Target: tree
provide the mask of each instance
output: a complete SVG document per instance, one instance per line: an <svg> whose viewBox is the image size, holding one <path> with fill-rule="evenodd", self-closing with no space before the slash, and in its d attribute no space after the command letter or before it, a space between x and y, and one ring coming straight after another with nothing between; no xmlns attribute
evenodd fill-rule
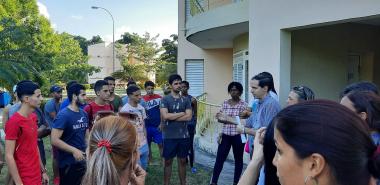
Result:
<svg viewBox="0 0 380 185"><path fill-rule="evenodd" d="M92 45L100 43L103 43L104 42L100 36L98 35L96 36L94 36L89 40L87 42L88 45Z"/></svg>
<svg viewBox="0 0 380 185"><path fill-rule="evenodd" d="M115 46L117 49L117 56L123 66L123 70L120 70L114 73L113 76L120 79L127 80L133 79L137 81L147 80L148 73L155 72L158 53L160 52L160 48L156 42L158 35L151 37L149 33L145 33L145 34L141 36L136 33L129 33L127 32L122 35L122 39L118 40Z"/></svg>
<svg viewBox="0 0 380 185"><path fill-rule="evenodd" d="M156 75L156 82L161 85L166 83L168 78L171 74L173 74L177 73L177 66L178 40L178 36L174 34L170 35L171 39L166 39L162 40L162 47L164 51L159 57L159 61L156 65L157 72Z"/></svg>
<svg viewBox="0 0 380 185"><path fill-rule="evenodd" d="M83 54L80 46L79 45L78 41L74 39L75 37L67 33L62 33L57 35L57 40L55 41L59 44L60 48L59 54L53 57L54 70L46 71L44 73L46 77L50 82L55 83L61 83L66 82L70 80L76 80L81 83L87 83L87 75L100 70L97 67L91 66L87 63L88 57Z"/></svg>
<svg viewBox="0 0 380 185"><path fill-rule="evenodd" d="M39 14L37 4L35 0L2 0L0 3L0 86L4 87L11 91L12 86L21 80L29 79L37 82L47 90L50 83L62 82L67 79L76 79L82 82L86 82L87 74L97 70L97 69L87 64L87 59L83 54L78 42L70 35L66 33L59 34L54 32L50 24L49 20Z"/></svg>
<svg viewBox="0 0 380 185"><path fill-rule="evenodd" d="M88 55L88 42L86 38L78 35L79 36L74 36L73 39L77 41L78 41L79 45L82 50L82 52L84 55Z"/></svg>
<svg viewBox="0 0 380 185"><path fill-rule="evenodd" d="M44 17L38 14L38 8L35 0L27 1L5 0L0 2L0 82L9 90L17 81L24 79L30 79L39 82L42 86L43 80L39 72L45 70L52 68L51 61L52 57L57 53L58 48L55 42L55 35L48 20Z"/></svg>
<svg viewBox="0 0 380 185"><path fill-rule="evenodd" d="M83 53L83 54L87 56L88 54L88 46L91 45L100 43L104 42L100 36L98 34L97 36L93 36L90 40L88 40L85 38L81 36L74 36L74 40L77 40L78 41Z"/></svg>

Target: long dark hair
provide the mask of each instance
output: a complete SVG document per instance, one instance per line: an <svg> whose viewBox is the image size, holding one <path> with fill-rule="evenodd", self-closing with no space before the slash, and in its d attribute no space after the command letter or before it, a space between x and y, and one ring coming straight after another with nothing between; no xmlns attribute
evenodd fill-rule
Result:
<svg viewBox="0 0 380 185"><path fill-rule="evenodd" d="M355 91L345 96L353 103L354 108L355 108L357 113L364 112L367 114L367 119L365 120L367 123L370 129L375 130L379 132L380 130L380 97L374 93L373 92Z"/></svg>
<svg viewBox="0 0 380 185"><path fill-rule="evenodd" d="M266 131L263 144L264 158L265 167L264 165L265 179L265 185L280 185L279 180L276 174L277 170L277 169L273 164L272 162L276 152L276 148L274 140L274 125L273 120L269 125Z"/></svg>
<svg viewBox="0 0 380 185"><path fill-rule="evenodd" d="M377 178L379 177L379 168L380 161L378 157L374 158L373 156L376 150L376 147L369 134L368 128L360 118L349 109L335 102L326 100L316 100L303 102L286 108L279 113L274 119L275 127L279 132L286 143L292 147L299 158L303 159L315 153L322 155L325 159L331 171L331 176L337 184L346 185L368 185L371 175Z"/></svg>

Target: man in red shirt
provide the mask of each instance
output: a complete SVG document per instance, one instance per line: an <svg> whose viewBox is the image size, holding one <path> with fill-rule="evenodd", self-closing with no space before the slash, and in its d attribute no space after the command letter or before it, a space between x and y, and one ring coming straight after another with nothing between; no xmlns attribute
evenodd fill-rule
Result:
<svg viewBox="0 0 380 185"><path fill-rule="evenodd" d="M110 94L109 85L105 80L97 80L94 86L94 90L97 97L96 97L94 101L87 105L84 109L84 110L88 115L88 116L90 123L90 127L89 127L91 130L94 121L99 111L113 111L113 108L109 103Z"/></svg>
<svg viewBox="0 0 380 185"><path fill-rule="evenodd" d="M31 81L20 81L17 86L17 95L21 102L21 107L7 122L5 126L6 139L5 143L6 159L9 171L15 184L18 185L22 184L33 185L39 185L43 182L44 184L48 183L48 176L40 158L37 142L38 131L37 122L37 117L35 113L33 113L36 108L40 106L42 99L41 91L38 85Z"/></svg>

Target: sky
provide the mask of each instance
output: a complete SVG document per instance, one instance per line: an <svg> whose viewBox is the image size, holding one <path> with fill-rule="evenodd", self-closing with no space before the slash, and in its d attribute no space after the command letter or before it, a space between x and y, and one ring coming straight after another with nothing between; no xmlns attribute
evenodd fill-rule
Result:
<svg viewBox="0 0 380 185"><path fill-rule="evenodd" d="M37 0L40 13L49 19L53 28L60 33L65 32L74 35L79 35L89 39L93 36L99 35L107 42L112 42L112 20L110 15L105 11L101 9L91 9L91 6L97 6L105 8L109 10L113 16L115 21L115 40L119 39L124 32L134 32L141 35L148 31L152 36L160 34L157 42L161 42L162 39L169 38L171 34L177 34L178 30L178 0Z"/></svg>

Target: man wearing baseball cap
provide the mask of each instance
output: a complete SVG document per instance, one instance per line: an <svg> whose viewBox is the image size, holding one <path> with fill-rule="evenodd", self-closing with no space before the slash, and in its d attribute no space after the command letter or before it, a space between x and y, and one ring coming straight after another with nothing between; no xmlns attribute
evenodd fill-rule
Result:
<svg viewBox="0 0 380 185"><path fill-rule="evenodd" d="M57 85L53 85L50 89L50 94L52 98L45 104L44 110L45 118L51 128L53 123L53 122L56 117L57 113L59 112L61 103L62 95L62 89L61 87ZM54 185L59 184L59 177L58 158L58 151L56 147L52 146L53 150L53 162L52 160L53 170L54 179L53 181Z"/></svg>

